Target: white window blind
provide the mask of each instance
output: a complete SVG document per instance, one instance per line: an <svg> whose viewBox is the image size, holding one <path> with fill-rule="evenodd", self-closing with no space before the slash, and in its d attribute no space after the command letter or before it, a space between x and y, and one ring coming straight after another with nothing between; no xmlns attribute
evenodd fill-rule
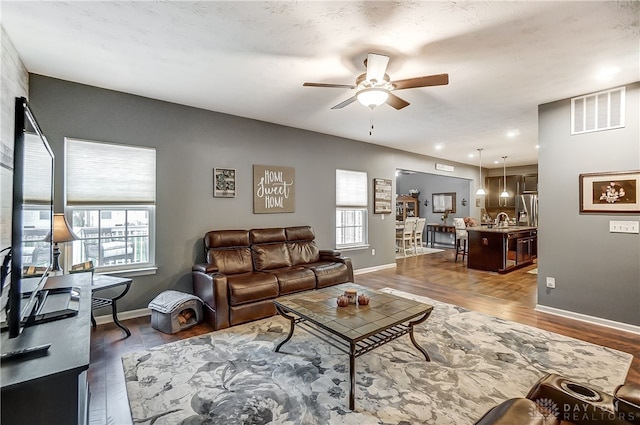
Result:
<svg viewBox="0 0 640 425"><path fill-rule="evenodd" d="M155 205L156 187L156 150L152 148L70 139L66 139L66 162L65 167L67 204L71 206L96 204L107 205Z"/></svg>
<svg viewBox="0 0 640 425"><path fill-rule="evenodd" d="M336 169L336 248L353 248L366 246L367 242L367 172L362 172Z"/></svg>
<svg viewBox="0 0 640 425"><path fill-rule="evenodd" d="M38 167L33 166L29 168L29 173L24 174L23 191L23 196L26 204L35 204L50 203L52 198L51 189L52 191L53 164L51 157L41 139L37 134L24 133L24 164L38 164Z"/></svg>
<svg viewBox="0 0 640 425"><path fill-rule="evenodd" d="M362 172L336 169L336 205L344 207L367 207L367 172Z"/></svg>

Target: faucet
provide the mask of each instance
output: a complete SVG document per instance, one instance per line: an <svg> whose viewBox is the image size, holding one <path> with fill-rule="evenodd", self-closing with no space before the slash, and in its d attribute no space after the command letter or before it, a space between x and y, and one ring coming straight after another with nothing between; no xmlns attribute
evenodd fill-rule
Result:
<svg viewBox="0 0 640 425"><path fill-rule="evenodd" d="M509 215L504 212L499 212L496 217L495 221L496 227L508 227L509 223ZM500 220L502 216L504 216L504 220Z"/></svg>

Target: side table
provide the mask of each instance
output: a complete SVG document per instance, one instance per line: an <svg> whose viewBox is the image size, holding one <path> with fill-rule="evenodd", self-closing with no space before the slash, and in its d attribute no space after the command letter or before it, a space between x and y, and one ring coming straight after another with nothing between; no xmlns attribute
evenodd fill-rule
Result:
<svg viewBox="0 0 640 425"><path fill-rule="evenodd" d="M118 320L117 313L117 300L123 298L129 290L133 279L98 274L93 277L91 289L92 289L92 311L101 307L111 306L113 319L114 323L123 330L126 334L125 338L131 335L130 331ZM123 291L115 297L109 298L96 297L95 292L103 290L117 287L120 286L124 286ZM96 326L96 322L92 312L91 317L91 321L94 329Z"/></svg>

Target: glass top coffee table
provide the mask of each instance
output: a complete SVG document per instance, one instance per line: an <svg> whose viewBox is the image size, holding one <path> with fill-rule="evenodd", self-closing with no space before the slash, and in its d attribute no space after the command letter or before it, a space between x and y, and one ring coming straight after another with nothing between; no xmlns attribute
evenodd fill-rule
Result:
<svg viewBox="0 0 640 425"><path fill-rule="evenodd" d="M288 335L276 348L276 353L292 337L296 324L322 340L349 355L350 390L349 395L349 409L354 411L355 399L355 358L408 333L412 343L424 356L426 361L430 361L429 354L414 340L413 327L426 321L433 309L431 305L384 293L352 283L345 283L335 286L281 297L273 301L278 313L289 320L291 325ZM346 289L355 289L359 295L364 294L370 297L369 305L352 304L341 308L337 304L337 297L344 294Z"/></svg>

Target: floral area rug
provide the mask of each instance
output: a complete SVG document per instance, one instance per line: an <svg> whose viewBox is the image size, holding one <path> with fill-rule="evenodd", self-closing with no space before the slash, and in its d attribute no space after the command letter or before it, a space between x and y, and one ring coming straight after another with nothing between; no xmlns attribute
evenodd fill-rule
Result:
<svg viewBox="0 0 640 425"><path fill-rule="evenodd" d="M356 411L348 410L349 379L348 356L297 326L291 340L276 354L273 349L287 334L290 322L278 316L129 354L122 357L133 423L154 425L273 424L398 424L472 424L490 408L511 397L524 396L535 382L547 373L557 373L609 392L624 381L632 359L632 355L621 352L392 289L386 288L382 291L435 305L431 318L415 328L415 338L430 354L432 361L427 363L405 335L356 359Z"/></svg>

